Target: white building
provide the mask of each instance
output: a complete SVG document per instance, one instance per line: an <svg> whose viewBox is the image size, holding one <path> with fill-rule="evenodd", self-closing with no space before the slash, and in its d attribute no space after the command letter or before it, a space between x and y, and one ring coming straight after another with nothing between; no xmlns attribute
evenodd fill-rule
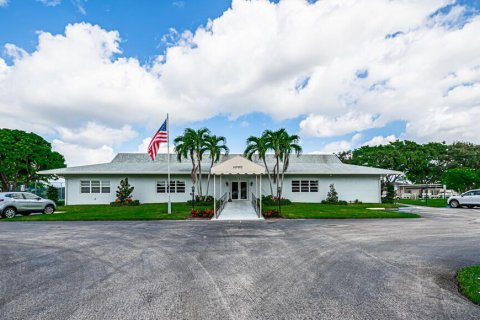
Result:
<svg viewBox="0 0 480 320"><path fill-rule="evenodd" d="M167 176L167 155L160 153L153 162L147 154L129 153L120 153L109 163L90 165L43 171L39 174L55 174L65 178L65 201L67 205L86 204L107 204L115 200L116 190L121 180L128 176L130 185L134 186L133 197L143 203L152 203L167 202L168 197L166 192ZM308 155L291 156L289 166L284 178L283 196L295 202L319 202L326 198L330 184L334 184L341 200L352 201L358 200L363 202L376 203L381 201L380 178L392 174L402 174L400 172L376 168L344 164L334 155ZM270 195L270 185L263 162L256 157L251 161L239 155L229 155L222 158L213 168L208 194L219 198L225 195L232 200L251 200L253 195ZM184 202L190 199L193 185L190 176L192 165L190 160L177 161L176 156L172 154L170 160L171 184L171 202ZM202 188L205 195L207 187L207 176L211 165L207 155L202 163L203 182ZM270 172L274 166L274 157L268 154L267 163ZM275 184L272 190L277 190Z"/></svg>

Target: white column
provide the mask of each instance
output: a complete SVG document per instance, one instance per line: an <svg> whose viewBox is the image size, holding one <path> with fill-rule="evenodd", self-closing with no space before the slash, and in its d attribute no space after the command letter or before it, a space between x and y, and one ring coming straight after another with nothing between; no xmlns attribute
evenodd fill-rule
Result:
<svg viewBox="0 0 480 320"><path fill-rule="evenodd" d="M260 188L259 193L260 191L259 196L260 200L259 213L259 217L263 216L262 215L262 177L260 174L259 190Z"/></svg>
<svg viewBox="0 0 480 320"><path fill-rule="evenodd" d="M214 207L214 217L217 218L216 205L216 179L214 174L213 176L213 180L214 178L213 183L214 181L213 186L213 191Z"/></svg>
<svg viewBox="0 0 480 320"><path fill-rule="evenodd" d="M222 175L220 175L219 181L220 187L219 185L220 189L220 197L222 197L223 196L222 191Z"/></svg>

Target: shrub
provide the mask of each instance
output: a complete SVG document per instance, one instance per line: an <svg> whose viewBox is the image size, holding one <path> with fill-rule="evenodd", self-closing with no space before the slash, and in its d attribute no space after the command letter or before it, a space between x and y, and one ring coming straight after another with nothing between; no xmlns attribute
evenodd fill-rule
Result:
<svg viewBox="0 0 480 320"><path fill-rule="evenodd" d="M47 198L53 201L57 204L58 204L58 189L51 185L47 187Z"/></svg>
<svg viewBox="0 0 480 320"><path fill-rule="evenodd" d="M330 188L329 192L327 193L327 197L325 201L328 203L336 203L339 201L338 196L338 194L335 188L334 184L330 184L329 188Z"/></svg>
<svg viewBox="0 0 480 320"><path fill-rule="evenodd" d="M134 200L130 199L125 202L116 201L118 200L117 198L115 202L111 202L110 205L113 206L117 207L124 206L139 206L140 204L139 200Z"/></svg>
<svg viewBox="0 0 480 320"><path fill-rule="evenodd" d="M213 196L203 196L201 197L197 195L196 197L195 195L195 203L193 203L197 206L208 206L213 205L213 200L214 200ZM187 203L187 204L192 205L194 205L193 204L192 200L188 200Z"/></svg>
<svg viewBox="0 0 480 320"><path fill-rule="evenodd" d="M326 200L322 200L321 203L322 204L340 205L348 205L348 202L343 200L339 200L335 202L330 202Z"/></svg>
<svg viewBox="0 0 480 320"><path fill-rule="evenodd" d="M355 204L362 204L363 202L357 199L353 200L355 201L350 201L350 203Z"/></svg>
<svg viewBox="0 0 480 320"><path fill-rule="evenodd" d="M192 209L191 212L191 217L198 218L213 218L214 214L214 210L212 209Z"/></svg>
<svg viewBox="0 0 480 320"><path fill-rule="evenodd" d="M272 218L279 218L281 217L279 212L276 210L268 210L263 212L263 215L265 219Z"/></svg>
<svg viewBox="0 0 480 320"><path fill-rule="evenodd" d="M395 192L393 183L389 182L388 181L385 185L386 194L385 197L382 198L382 203L394 203L395 197Z"/></svg>
<svg viewBox="0 0 480 320"><path fill-rule="evenodd" d="M280 205L289 205L292 203L291 200L284 198L280 198L273 196L269 195L267 196L262 196L262 203L267 206L273 206L278 205L279 199L280 201Z"/></svg>

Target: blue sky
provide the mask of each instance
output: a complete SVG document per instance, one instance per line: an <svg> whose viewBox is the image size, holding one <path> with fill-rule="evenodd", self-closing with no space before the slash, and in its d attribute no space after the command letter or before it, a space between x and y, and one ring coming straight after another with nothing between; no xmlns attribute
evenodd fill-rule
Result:
<svg viewBox="0 0 480 320"><path fill-rule="evenodd" d="M166 112L170 111L172 136L180 134L185 127L209 127L213 133L226 136L232 152L242 152L248 135L259 135L263 130L283 127L301 135L304 152L332 152L399 139L412 139L420 142L466 140L480 142L470 117L480 111L477 40L473 39L478 18L479 1L407 1L357 1L328 10L329 1L246 1L202 0L164 1L0 0L0 107L0 117L10 119L5 126L36 131L48 139L70 159L82 151L90 156L68 163L79 164L105 160L116 152L137 150L161 123ZM25 121L12 112L12 108L31 114L33 120ZM455 76L446 92L444 86L449 74ZM444 43L452 45L450 52L439 52ZM458 127L452 127L451 114L456 114ZM61 87L66 79L71 79L71 86ZM462 63L442 63L456 58ZM375 9L386 17L375 17ZM432 61L439 64L422 68ZM108 92L102 89L107 82ZM104 131L105 137L96 139Z"/></svg>

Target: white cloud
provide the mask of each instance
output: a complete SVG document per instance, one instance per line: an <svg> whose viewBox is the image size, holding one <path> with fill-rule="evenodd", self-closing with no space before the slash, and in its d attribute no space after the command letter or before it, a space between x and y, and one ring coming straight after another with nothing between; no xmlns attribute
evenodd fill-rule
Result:
<svg viewBox="0 0 480 320"><path fill-rule="evenodd" d="M110 147L105 145L97 148L90 148L82 146L78 144L69 143L56 139L52 141L52 146L54 150L62 154L65 158L68 166L72 166L92 164L103 163L110 162L114 158L115 154L114 150Z"/></svg>
<svg viewBox="0 0 480 320"><path fill-rule="evenodd" d="M62 0L37 0L35 1L40 2L46 6L48 6L52 7L56 6L60 4Z"/></svg>
<svg viewBox="0 0 480 320"><path fill-rule="evenodd" d="M9 1L7 0L0 0L0 7L2 7L7 6Z"/></svg>
<svg viewBox="0 0 480 320"><path fill-rule="evenodd" d="M111 146L117 146L124 142L137 137L137 132L132 129L128 124L119 129L111 128L93 122L89 122L85 125L77 129L72 129L61 127L57 129L58 132L62 141L73 143L77 143L81 142L83 146L94 147L99 147L104 145Z"/></svg>
<svg viewBox="0 0 480 320"><path fill-rule="evenodd" d="M301 128L304 134L326 137L361 131L399 120L409 124L403 137L418 140L469 140L480 143L480 127L473 120L480 115L480 19L477 14L465 19L463 6L456 6L449 14L430 17L437 9L454 2L446 0L414 0L396 1L384 0L318 1L312 4L301 0L282 1L278 4L263 0L255 1L233 0L231 8L205 26L176 36L167 51L148 65L141 65L137 59L124 56L120 49L120 33L85 23L67 25L64 34L39 33L37 49L30 53L10 44L4 49L15 59L10 66L0 58L0 116L4 125L53 134L59 126L70 133L90 122L100 123L109 128L122 128L126 125L156 127L167 111L176 123L203 120L222 113L234 118L252 112L262 112L276 119L306 117Z"/></svg>
<svg viewBox="0 0 480 320"><path fill-rule="evenodd" d="M320 115L315 115L311 114L304 120L299 123L303 134L311 136L322 137L328 137L341 135L357 131L361 131L369 128L378 127L378 123L373 115L367 114L362 114L351 111L346 114L331 118Z"/></svg>
<svg viewBox="0 0 480 320"><path fill-rule="evenodd" d="M394 135L390 135L386 136L376 136L371 139L367 141L362 144L364 146L373 146L384 145L388 144L397 140L396 136Z"/></svg>

